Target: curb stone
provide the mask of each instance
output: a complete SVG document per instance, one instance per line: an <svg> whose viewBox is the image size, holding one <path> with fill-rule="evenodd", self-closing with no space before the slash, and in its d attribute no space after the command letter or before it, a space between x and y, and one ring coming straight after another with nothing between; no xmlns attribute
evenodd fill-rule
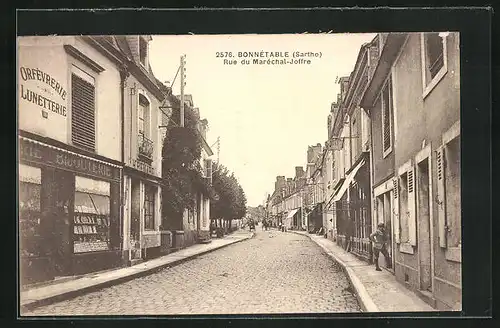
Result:
<svg viewBox="0 0 500 328"><path fill-rule="evenodd" d="M32 301L28 301L20 306L20 313L25 312L29 312L38 307L44 306L70 299L102 289L116 285L141 277L156 273L166 268L173 267L206 254L243 241L253 238L255 234L254 232L251 236L240 239L199 253L182 258L174 260L171 262L162 264L156 267L148 268L142 271L134 272L129 275L112 279L107 281L65 292L60 293L60 294Z"/></svg>
<svg viewBox="0 0 500 328"><path fill-rule="evenodd" d="M345 263L323 245L316 242L309 234L305 234L299 233L295 231L290 231L293 233L299 235L305 236L307 237L318 246L331 258L341 266L344 272L347 276L351 285L355 291L357 298L363 312L380 312L380 311L366 290L366 289L354 272L352 268L348 267Z"/></svg>

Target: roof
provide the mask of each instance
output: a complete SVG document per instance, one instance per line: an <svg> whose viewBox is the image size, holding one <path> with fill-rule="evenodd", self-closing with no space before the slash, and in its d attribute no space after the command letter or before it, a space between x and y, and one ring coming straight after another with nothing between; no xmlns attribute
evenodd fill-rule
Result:
<svg viewBox="0 0 500 328"><path fill-rule="evenodd" d="M137 58L133 54L126 36L120 35L114 37L115 41L117 45L120 50L125 56L129 62L134 64L134 68L132 72L137 78L144 77L140 82L146 86L150 85L149 86L152 92L156 94L154 95L161 100L163 100L165 96L165 92L163 91L158 79L154 75L150 63L148 63L147 69L139 63Z"/></svg>
<svg viewBox="0 0 500 328"><path fill-rule="evenodd" d="M378 93L391 69L392 65L398 54L401 48L404 44L408 36L408 33L389 33L381 51L379 58L372 77L368 82L364 93L360 101L360 105L368 112L372 106L378 94Z"/></svg>

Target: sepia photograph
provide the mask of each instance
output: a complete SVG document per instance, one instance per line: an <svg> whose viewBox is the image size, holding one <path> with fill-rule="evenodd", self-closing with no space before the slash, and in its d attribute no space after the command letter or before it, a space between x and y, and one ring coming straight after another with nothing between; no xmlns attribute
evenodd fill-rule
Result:
<svg viewBox="0 0 500 328"><path fill-rule="evenodd" d="M18 212L19 302L21 317L145 315L178 316L188 315L321 314L462 311L462 235L460 106L460 33L455 31L344 33L328 31L313 33L263 34L163 34L41 35L17 36Z"/></svg>

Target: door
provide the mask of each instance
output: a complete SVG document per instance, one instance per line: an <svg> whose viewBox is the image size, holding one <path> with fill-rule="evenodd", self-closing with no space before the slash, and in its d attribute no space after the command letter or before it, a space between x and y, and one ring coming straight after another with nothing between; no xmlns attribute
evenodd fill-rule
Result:
<svg viewBox="0 0 500 328"><path fill-rule="evenodd" d="M141 207L141 194L140 181L135 179L131 179L131 200L130 233L130 260L141 259L140 231Z"/></svg>
<svg viewBox="0 0 500 328"><path fill-rule="evenodd" d="M419 261L420 283L420 289L426 291L431 291L432 287L431 256L431 244L430 231L431 227L430 222L430 206L429 169L428 158L417 164L417 198L418 204L417 208L418 228L418 233Z"/></svg>
<svg viewBox="0 0 500 328"><path fill-rule="evenodd" d="M392 240L392 231L391 233L392 225L392 211L391 192L387 192L382 195L383 201L383 222L385 225L388 241L386 245L387 250L389 255L389 259L386 259L383 254L380 254L379 260L379 264L392 271L394 266L392 264L393 253Z"/></svg>
<svg viewBox="0 0 500 328"><path fill-rule="evenodd" d="M53 211L54 228L52 233L53 253L54 266L56 271L56 275L64 276L72 274L71 267L73 252L73 238L72 229L74 210L75 176L71 173L54 169L53 174L54 179L52 192L54 196Z"/></svg>

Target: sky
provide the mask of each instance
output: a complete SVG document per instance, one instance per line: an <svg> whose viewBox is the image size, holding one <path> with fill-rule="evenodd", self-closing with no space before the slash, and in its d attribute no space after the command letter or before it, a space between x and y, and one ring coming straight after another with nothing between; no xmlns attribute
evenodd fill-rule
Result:
<svg viewBox="0 0 500 328"><path fill-rule="evenodd" d="M180 75L174 80L182 55L186 54L186 78L185 94L192 94L195 107L199 107L201 117L208 120L207 141L214 151L213 160L217 159L216 139L220 137L219 162L233 172L244 189L249 207L263 204L268 194L273 194L276 176L282 175L293 178L295 174L295 166L305 166L308 145L324 144L327 138L327 117L340 89L335 77L348 76L354 67L361 45L372 40L376 34L322 34L242 35L191 35L153 36L149 51L149 60L155 76L161 81L170 81L174 94L180 94ZM276 57L290 61L295 53L315 53L318 57L301 57L311 63L277 65L269 64L242 64L242 59L248 59L252 62L253 58L238 57L240 52L288 52L289 57ZM236 65L224 63L224 59L237 61ZM268 57L263 59L277 59Z"/></svg>

